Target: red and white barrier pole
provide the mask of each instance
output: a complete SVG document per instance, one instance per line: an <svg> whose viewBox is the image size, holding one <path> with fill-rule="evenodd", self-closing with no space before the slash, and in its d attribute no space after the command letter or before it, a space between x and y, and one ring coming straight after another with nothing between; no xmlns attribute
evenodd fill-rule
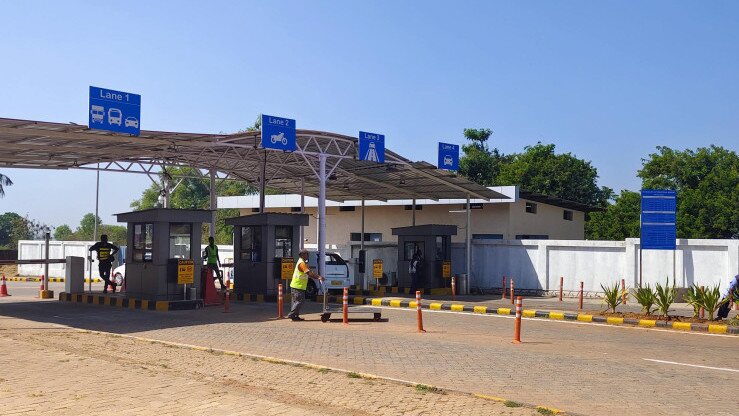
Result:
<svg viewBox="0 0 739 416"><path fill-rule="evenodd" d="M703 307L700 308L699 316L702 320L705 316L705 311ZM701 293L702 296L704 293L704 286L702 286L700 287Z"/></svg>
<svg viewBox="0 0 739 416"><path fill-rule="evenodd" d="M514 280L511 276L510 281L510 296L511 304L514 304L515 300L514 293Z"/></svg>
<svg viewBox="0 0 739 416"><path fill-rule="evenodd" d="M416 290L417 315L418 332L426 332L423 327L422 315L421 298L421 292Z"/></svg>
<svg viewBox="0 0 739 416"><path fill-rule="evenodd" d="M559 295L559 301L562 302L563 300L563 276L560 277Z"/></svg>
<svg viewBox="0 0 739 416"><path fill-rule="evenodd" d="M346 287L344 288L343 289L343 324L348 324L348 288Z"/></svg>
<svg viewBox="0 0 739 416"><path fill-rule="evenodd" d="M456 292L456 277L452 275L451 280L452 299L453 301L455 300Z"/></svg>
<svg viewBox="0 0 739 416"><path fill-rule="evenodd" d="M502 299L506 299L506 277L507 276L503 275L502 280Z"/></svg>
<svg viewBox="0 0 739 416"><path fill-rule="evenodd" d="M282 319L284 318L283 311L283 284L281 283L279 284L278 285L278 319Z"/></svg>
<svg viewBox="0 0 739 416"><path fill-rule="evenodd" d="M622 295L622 304L624 304L624 306L627 302L627 292L626 290L625 279L621 279Z"/></svg>
<svg viewBox="0 0 739 416"><path fill-rule="evenodd" d="M581 281L580 283L579 302L579 310L583 311L583 302L584 286L584 282Z"/></svg>
<svg viewBox="0 0 739 416"><path fill-rule="evenodd" d="M515 329L513 343L517 344L521 343L521 332L522 310L522 296L517 297L515 302L516 308Z"/></svg>

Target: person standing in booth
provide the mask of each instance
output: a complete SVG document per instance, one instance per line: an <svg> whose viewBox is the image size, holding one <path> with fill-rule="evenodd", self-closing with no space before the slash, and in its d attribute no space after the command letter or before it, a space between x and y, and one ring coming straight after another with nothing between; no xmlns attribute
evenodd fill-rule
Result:
<svg viewBox="0 0 739 416"><path fill-rule="evenodd" d="M292 304L290 312L287 317L294 321L303 321L304 319L299 316L301 307L305 300L305 295L308 283L308 278L318 279L322 281L325 279L316 273L310 270L307 262L309 257L309 254L307 250L301 250L299 254L299 258L294 270L290 285L291 289Z"/></svg>
<svg viewBox="0 0 739 416"><path fill-rule="evenodd" d="M105 233L100 236L101 241L96 243L88 249L90 253L94 251L97 253L99 272L101 279L103 279L105 285L103 290L103 294L107 294L108 285L112 288L112 292L115 293L116 289L116 283L110 280L110 275L112 264L119 249L120 248L108 242L108 237ZM88 259L92 261L91 255L88 255Z"/></svg>

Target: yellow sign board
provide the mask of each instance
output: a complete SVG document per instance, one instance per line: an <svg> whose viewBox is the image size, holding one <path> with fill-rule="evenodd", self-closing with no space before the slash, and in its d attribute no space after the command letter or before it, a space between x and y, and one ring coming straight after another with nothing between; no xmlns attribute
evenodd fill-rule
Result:
<svg viewBox="0 0 739 416"><path fill-rule="evenodd" d="M281 258L281 279L286 280L291 280L294 269L294 262L292 258Z"/></svg>
<svg viewBox="0 0 739 416"><path fill-rule="evenodd" d="M194 261L189 259L178 259L177 284L194 284Z"/></svg>
<svg viewBox="0 0 739 416"><path fill-rule="evenodd" d="M445 278L451 278L451 261L444 261L442 265L442 277Z"/></svg>
<svg viewBox="0 0 739 416"><path fill-rule="evenodd" d="M373 262L373 277L377 279L379 279L383 277L383 260L381 259L374 259Z"/></svg>

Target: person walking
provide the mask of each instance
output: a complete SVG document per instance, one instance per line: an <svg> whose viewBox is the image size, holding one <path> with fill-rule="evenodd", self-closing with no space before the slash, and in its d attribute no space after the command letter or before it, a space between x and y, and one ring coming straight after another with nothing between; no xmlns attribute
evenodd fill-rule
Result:
<svg viewBox="0 0 739 416"><path fill-rule="evenodd" d="M114 294L116 290L116 283L110 280L110 274L115 255L119 252L119 247L108 242L108 237L105 233L100 236L101 241L96 243L89 248L88 260L92 261L91 254L94 250L97 254L99 273L105 284L103 291L104 294L107 294L107 289L110 286Z"/></svg>
<svg viewBox="0 0 739 416"><path fill-rule="evenodd" d="M423 255L419 247L416 245L410 262L409 263L409 272L411 279L411 285L409 293L414 296L418 287L422 271L423 259Z"/></svg>
<svg viewBox="0 0 739 416"><path fill-rule="evenodd" d="M737 299L736 294L739 293L739 275L736 275L729 284L729 286L725 292L722 301L723 303L720 305L717 316L717 320L719 320L727 318L731 307L730 303L730 299L732 299L732 294L734 294L733 301L735 302L739 302L739 299Z"/></svg>
<svg viewBox="0 0 739 416"><path fill-rule="evenodd" d="M213 273L213 279L218 280L222 291L225 287L223 280L221 270L220 271L221 264L218 251L218 247L215 245L213 237L209 237L208 242L209 242L203 252L203 257L207 258L207 268L211 269Z"/></svg>
<svg viewBox="0 0 739 416"><path fill-rule="evenodd" d="M299 258L294 270L290 285L292 302L290 312L287 317L294 321L303 321L304 319L300 317L300 310L304 302L308 283L308 278L318 279L324 282L324 278L311 270L307 263L309 256L308 250L301 250L299 254Z"/></svg>

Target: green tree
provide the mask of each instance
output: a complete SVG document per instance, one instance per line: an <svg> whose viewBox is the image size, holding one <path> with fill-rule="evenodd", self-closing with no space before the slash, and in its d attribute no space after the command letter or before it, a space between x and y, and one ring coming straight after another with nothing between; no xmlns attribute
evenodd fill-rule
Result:
<svg viewBox="0 0 739 416"><path fill-rule="evenodd" d="M109 242L119 245L126 245L127 229L125 226L115 225L107 225L103 224L99 230L98 235L107 234Z"/></svg>
<svg viewBox="0 0 739 416"><path fill-rule="evenodd" d="M83 216L77 229L75 233L76 237L81 240L85 240L90 241L94 239L94 232L95 228L96 216L92 213L88 213ZM101 233L99 232L102 225L102 220L97 216L98 233L98 237Z"/></svg>
<svg viewBox="0 0 739 416"><path fill-rule="evenodd" d="M502 164L509 162L510 157L503 156L496 147L490 150L487 143L493 132L489 129L464 129L463 134L471 143L462 146L463 155L460 159L460 173L471 180L485 186L492 186L495 182L500 173Z"/></svg>
<svg viewBox="0 0 739 416"><path fill-rule="evenodd" d="M50 230L50 227L38 221L23 217L16 213L11 212L7 212L0 216L0 247L4 247L12 249L17 248L18 240L27 240L43 238L45 233Z"/></svg>
<svg viewBox="0 0 739 416"><path fill-rule="evenodd" d="M4 197L5 196L5 192L4 187L13 185L13 183L10 178L2 174L0 174L0 197Z"/></svg>
<svg viewBox="0 0 739 416"><path fill-rule="evenodd" d="M601 212L593 212L589 214L589 219L585 225L585 234L587 239L596 240L614 240L619 241L628 238L635 238L640 236L640 193L622 189L620 195L616 196L613 204L608 205L605 211Z"/></svg>
<svg viewBox="0 0 739 416"><path fill-rule="evenodd" d="M739 157L736 152L714 145L695 150L687 149L682 151L663 146L657 147L657 152L642 160L643 167L637 174L642 180L642 189L673 189L677 191L677 238L739 238Z"/></svg>
<svg viewBox="0 0 739 416"><path fill-rule="evenodd" d="M55 240L62 241L68 241L74 239L74 233L68 225L64 224L55 228L53 235Z"/></svg>

